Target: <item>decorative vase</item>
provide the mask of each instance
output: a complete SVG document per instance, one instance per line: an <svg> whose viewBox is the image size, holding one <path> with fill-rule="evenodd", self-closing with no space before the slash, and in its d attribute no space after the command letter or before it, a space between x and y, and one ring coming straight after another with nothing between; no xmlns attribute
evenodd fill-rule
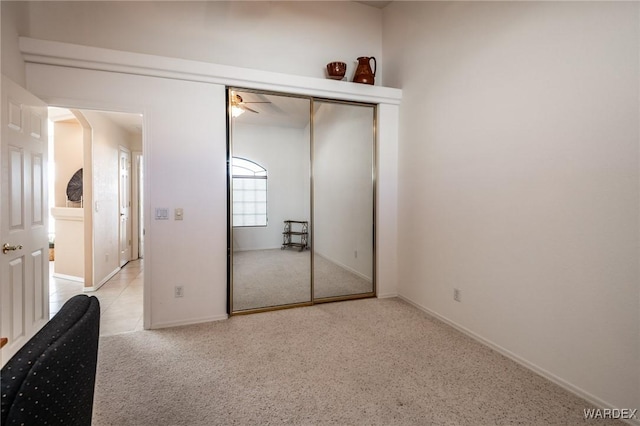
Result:
<svg viewBox="0 0 640 426"><path fill-rule="evenodd" d="M375 57L358 57L358 64L353 78L353 82L357 83L368 84L373 85L376 71L377 65ZM370 65L370 60L373 60L373 71Z"/></svg>

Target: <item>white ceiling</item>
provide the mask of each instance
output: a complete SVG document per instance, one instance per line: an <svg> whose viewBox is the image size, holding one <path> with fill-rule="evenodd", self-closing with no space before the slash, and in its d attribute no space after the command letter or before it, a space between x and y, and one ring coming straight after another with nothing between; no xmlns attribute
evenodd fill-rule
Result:
<svg viewBox="0 0 640 426"><path fill-rule="evenodd" d="M374 0L370 1L356 1L356 2L370 6L381 9L393 2L391 1L381 1Z"/></svg>
<svg viewBox="0 0 640 426"><path fill-rule="evenodd" d="M103 116L104 115L119 126L123 128L129 132L135 134L142 134L142 122L143 118L142 114L123 113L113 112L102 112Z"/></svg>
<svg viewBox="0 0 640 426"><path fill-rule="evenodd" d="M142 115L139 114L99 111L99 112L115 124L130 133L137 134L142 134ZM52 121L62 121L76 119L76 118L70 110L62 108L51 107L48 108L49 114L49 119Z"/></svg>
<svg viewBox="0 0 640 426"><path fill-rule="evenodd" d="M282 127L303 128L309 124L310 110L310 100L303 98L237 91L242 98L246 106L258 112L255 113L248 111L234 119L241 123ZM100 113L118 126L133 134L142 134L142 115L138 114L100 111ZM54 122L58 121L75 120L77 119L69 109L49 107L49 119Z"/></svg>
<svg viewBox="0 0 640 426"><path fill-rule="evenodd" d="M67 109L60 108L54 107L48 107L48 119L54 122L70 120L76 117Z"/></svg>
<svg viewBox="0 0 640 426"><path fill-rule="evenodd" d="M242 98L247 107L256 111L256 113L247 111L233 120L239 123L285 127L303 128L307 126L309 122L310 112L310 101L305 98L300 98L285 96L236 91Z"/></svg>

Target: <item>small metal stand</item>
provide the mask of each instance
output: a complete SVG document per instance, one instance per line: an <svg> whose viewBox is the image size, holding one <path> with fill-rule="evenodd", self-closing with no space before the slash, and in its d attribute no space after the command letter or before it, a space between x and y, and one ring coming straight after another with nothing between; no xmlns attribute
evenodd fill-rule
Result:
<svg viewBox="0 0 640 426"><path fill-rule="evenodd" d="M298 247L300 252L307 248L308 244L308 221L303 221L285 220L284 225L282 250L289 247ZM292 241L292 237L299 238L299 241Z"/></svg>

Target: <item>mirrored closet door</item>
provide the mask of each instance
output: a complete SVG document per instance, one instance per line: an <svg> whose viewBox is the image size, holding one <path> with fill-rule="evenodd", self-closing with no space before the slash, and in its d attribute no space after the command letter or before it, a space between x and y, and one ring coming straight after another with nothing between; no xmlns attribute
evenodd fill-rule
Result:
<svg viewBox="0 0 640 426"><path fill-rule="evenodd" d="M236 90L229 90L230 122L230 206L232 263L231 278L232 312L251 310L311 302L311 257L309 233L302 235L302 225L310 223L310 99ZM296 234L283 234L286 221L290 221L291 232ZM285 237L297 246L283 245Z"/></svg>
<svg viewBox="0 0 640 426"><path fill-rule="evenodd" d="M319 101L315 100L313 108L313 270L315 300L349 296L374 295L374 182L375 106Z"/></svg>
<svg viewBox="0 0 640 426"><path fill-rule="evenodd" d="M312 304L316 302L375 295L374 272L374 188L375 106L322 100L298 96L242 89L228 89L229 122L229 279L230 313L235 314Z"/></svg>

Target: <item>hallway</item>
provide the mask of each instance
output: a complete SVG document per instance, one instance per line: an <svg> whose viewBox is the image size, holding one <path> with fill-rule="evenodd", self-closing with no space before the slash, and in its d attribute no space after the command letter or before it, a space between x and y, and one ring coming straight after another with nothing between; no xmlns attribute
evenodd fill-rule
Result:
<svg viewBox="0 0 640 426"><path fill-rule="evenodd" d="M84 294L96 296L100 302L101 313L100 336L110 335L135 331L143 329L143 259L138 259L127 264L97 291L84 293ZM78 282L52 277L53 262L50 262L50 318L54 316L68 299L77 294L83 294L82 284Z"/></svg>

